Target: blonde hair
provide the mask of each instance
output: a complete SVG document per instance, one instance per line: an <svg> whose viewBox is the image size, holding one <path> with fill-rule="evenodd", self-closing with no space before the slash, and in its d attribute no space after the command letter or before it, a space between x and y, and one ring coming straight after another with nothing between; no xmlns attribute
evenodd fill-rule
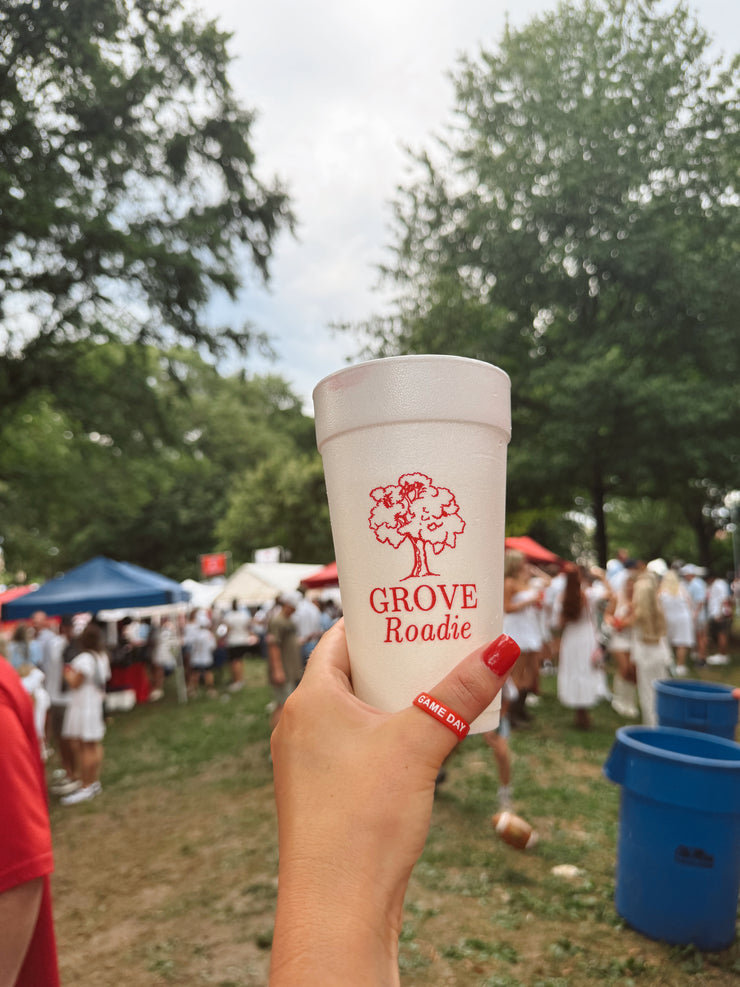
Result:
<svg viewBox="0 0 740 987"><path fill-rule="evenodd" d="M680 594L681 586L679 578L675 571L671 570L668 570L663 577L660 586L660 592L664 592L672 596L676 596Z"/></svg>
<svg viewBox="0 0 740 987"><path fill-rule="evenodd" d="M666 623L662 608L659 603L657 595L657 584L652 574L647 573L638 578L634 584L633 605L636 628L646 644L657 644L666 632Z"/></svg>
<svg viewBox="0 0 740 987"><path fill-rule="evenodd" d="M505 552L504 567L504 578L511 578L515 577L527 559L522 552L515 550L511 550Z"/></svg>

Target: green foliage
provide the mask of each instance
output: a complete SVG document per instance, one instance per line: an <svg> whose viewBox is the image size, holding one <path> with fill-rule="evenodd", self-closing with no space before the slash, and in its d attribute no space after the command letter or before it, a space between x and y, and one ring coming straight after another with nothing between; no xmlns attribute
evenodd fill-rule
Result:
<svg viewBox="0 0 740 987"><path fill-rule="evenodd" d="M577 558L588 551L588 538L580 524L576 520L566 517L558 508L545 506L543 497L543 506L523 510L509 509L506 516L506 535L514 535L527 534L542 545L564 558Z"/></svg>
<svg viewBox="0 0 740 987"><path fill-rule="evenodd" d="M231 548L236 560L249 561L255 549L271 544L278 544L290 550L293 561L322 562L334 558L323 469L318 453L296 454L284 445L252 469L246 471L232 484L227 511L215 529L221 546Z"/></svg>
<svg viewBox="0 0 740 987"><path fill-rule="evenodd" d="M739 406L740 349L735 311L739 304L737 144L740 127L739 64L728 67L709 59L709 40L683 6L655 0L569 0L518 30L507 30L497 49L462 59L455 77L457 121L440 151L417 155L415 178L398 193L392 261L385 270L399 288L398 310L388 320L372 319L365 327L374 353L442 351L491 361L512 377L513 431L509 468L509 506L517 510L547 506L569 509L578 495L588 498L597 526L597 549L603 563L607 553L605 505L611 496L649 496L676 504L692 527L702 556L707 556L712 529L704 513L710 487L717 501L738 480L738 450L731 438Z"/></svg>
<svg viewBox="0 0 740 987"><path fill-rule="evenodd" d="M0 10L0 265L0 532L8 570L45 578L98 552L139 562L175 576L196 575L197 555L214 549L214 524L223 511L231 479L270 452L278 440L299 451L312 448L312 428L286 384L278 378L224 377L197 355L204 348L218 356L268 344L251 328L218 327L207 322L204 309L218 292L235 298L244 269L266 279L275 237L293 222L285 189L260 179L251 142L253 115L237 103L229 79L228 35L179 0L8 0ZM193 349L173 349L176 340Z"/></svg>
<svg viewBox="0 0 740 987"><path fill-rule="evenodd" d="M220 352L232 345L243 351L256 339L249 327L238 330L209 326L203 309L216 290L234 297L240 285L240 269L251 266L265 278L277 231L292 223L287 196L278 183L266 184L258 178L251 140L252 114L237 103L229 79L228 35L175 0L6 0L0 14L0 401L6 408L73 367L78 340L120 339L168 346L177 336Z"/></svg>
<svg viewBox="0 0 740 987"><path fill-rule="evenodd" d="M40 389L0 420L0 504L6 563L11 574L20 569L37 578L47 578L98 553L126 559L180 579L198 575L197 557L216 548L215 524L227 510L229 492L246 468L272 455L278 445L289 459L314 447L313 423L302 414L299 401L285 382L275 377L247 379L243 374L224 377L192 351L174 350L161 355L156 349L111 343L81 347L78 372L90 385L76 391L67 380L69 394L59 401L56 394ZM293 542L291 530L280 529L286 549L299 553L306 537ZM321 495L315 483L310 493ZM262 545L276 543L270 536Z"/></svg>
<svg viewBox="0 0 740 987"><path fill-rule="evenodd" d="M636 500L624 500L617 498L610 502L609 523L614 544L626 548L632 557L648 560L661 557L667 560L692 558L695 550L693 534L678 506L667 501L659 501L643 498Z"/></svg>

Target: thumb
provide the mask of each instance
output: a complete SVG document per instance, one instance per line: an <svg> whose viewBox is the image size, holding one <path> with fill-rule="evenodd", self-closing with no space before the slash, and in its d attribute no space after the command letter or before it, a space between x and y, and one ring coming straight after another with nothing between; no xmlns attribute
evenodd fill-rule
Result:
<svg viewBox="0 0 740 987"><path fill-rule="evenodd" d="M447 711L469 724L489 706L499 692L511 668L519 657L520 649L516 642L509 636L502 634L492 642L471 652L428 693L423 695L432 701L419 708L413 706L403 712L414 732L424 743L427 749L431 747L444 758L448 755L460 738L452 729L445 725ZM441 704L444 711L441 716L434 704Z"/></svg>

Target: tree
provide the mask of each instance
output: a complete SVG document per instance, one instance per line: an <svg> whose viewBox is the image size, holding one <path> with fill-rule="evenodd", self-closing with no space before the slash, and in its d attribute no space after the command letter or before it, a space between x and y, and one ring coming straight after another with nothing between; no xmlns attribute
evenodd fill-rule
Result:
<svg viewBox="0 0 740 987"><path fill-rule="evenodd" d="M298 453L288 442L275 443L272 455L234 478L229 490L228 507L216 527L220 548L231 550L235 560L250 561L256 549L278 544L288 551L294 562L322 562L334 558L323 468L318 452Z"/></svg>
<svg viewBox="0 0 740 987"><path fill-rule="evenodd" d="M369 525L379 543L387 543L397 550L407 540L413 548L414 558L412 572L406 578L412 578L439 575L430 571L427 551L430 547L436 556L448 547L455 548L457 535L464 531L465 523L459 514L459 508L451 491L446 488L435 486L431 478L421 473L400 475L397 484L376 488L369 493L375 504L369 518Z"/></svg>
<svg viewBox="0 0 740 987"><path fill-rule="evenodd" d="M249 326L236 330L208 325L203 310L215 291L234 297L240 285L239 269L249 266L265 279L276 234L292 221L286 193L279 183L266 184L258 177L251 140L252 114L237 104L228 77L227 33L187 11L180 0L8 0L0 10L0 404L6 408L62 374L74 373L79 339L117 339L170 346L175 337L222 352L230 344L244 351L256 338Z"/></svg>
<svg viewBox="0 0 740 987"><path fill-rule="evenodd" d="M77 369L90 386L76 395L72 388L59 404L57 395L40 388L0 419L0 531L9 571L24 570L35 578L48 578L99 553L123 558L178 578L197 574L197 558L216 547L215 526L227 509L230 491L244 471L284 447L288 458L314 448L313 423L300 412L300 402L285 382L274 376L247 378L241 373L225 377L193 351L180 349L162 353L155 349L118 343L88 344ZM69 382L61 379L57 389L69 388ZM168 366L175 370L177 379L170 377Z"/></svg>
<svg viewBox="0 0 740 987"><path fill-rule="evenodd" d="M512 377L513 431L509 465L509 504L572 507L574 495L586 493L595 518L597 550L603 563L608 551L605 507L610 496L646 495L680 504L698 532L706 503L696 502L699 489L725 491L737 481L738 453L732 437L739 404L740 350L736 313L738 306L738 156L740 67L710 59L708 38L682 4L668 5L661 0L587 0L564 3L517 31L507 30L498 48L463 59L455 78L457 125L438 151L417 154L415 176L398 194L392 259L385 271L399 287L395 313L364 325L374 355L402 352L449 352L491 361Z"/></svg>

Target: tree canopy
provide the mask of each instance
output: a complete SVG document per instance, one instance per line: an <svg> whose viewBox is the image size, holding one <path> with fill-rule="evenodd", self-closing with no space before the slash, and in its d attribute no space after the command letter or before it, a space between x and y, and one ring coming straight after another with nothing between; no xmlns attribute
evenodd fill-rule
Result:
<svg viewBox="0 0 740 987"><path fill-rule="evenodd" d="M252 113L237 103L229 79L228 35L175 0L7 0L0 9L0 404L17 403L61 374L75 373L78 341L118 339L170 347L177 338L221 352L230 344L244 351L255 335L252 327L220 327L207 324L203 310L215 291L234 297L241 283L240 269L250 269L265 278L277 231L293 222L287 196L279 182L259 179L251 141Z"/></svg>
<svg viewBox="0 0 740 987"><path fill-rule="evenodd" d="M456 121L443 142L414 156L415 173L396 198L392 258L385 271L399 289L394 313L365 324L374 356L398 352L446 352L480 358L502 366L512 377L513 435L510 451L509 510L556 504L567 510L585 492L597 522L597 548L603 562L607 553L605 502L610 495L651 497L677 504L694 529L703 558L708 561L711 502L737 482L740 454L733 424L740 408L740 335L735 314L740 302L738 204L739 60L726 65L711 55L710 40L685 7L656 0L585 0L565 3L516 30L508 29L497 47L462 59L454 78Z"/></svg>
<svg viewBox="0 0 740 987"><path fill-rule="evenodd" d="M315 445L313 422L302 413L300 401L278 376L248 378L241 372L223 375L190 350L182 349L161 353L157 348L113 343L90 345L79 370L95 385L75 406L62 407L51 390L39 389L0 419L0 541L10 576L22 569L35 578L47 578L99 553L125 559L179 578L198 575L198 556L221 548L231 551L235 563L251 560L254 549L280 543L298 561L329 561L332 550L321 463ZM230 521L222 540L216 529L227 515ZM177 380L170 377L169 366L177 368ZM137 403L147 414L134 414Z"/></svg>

